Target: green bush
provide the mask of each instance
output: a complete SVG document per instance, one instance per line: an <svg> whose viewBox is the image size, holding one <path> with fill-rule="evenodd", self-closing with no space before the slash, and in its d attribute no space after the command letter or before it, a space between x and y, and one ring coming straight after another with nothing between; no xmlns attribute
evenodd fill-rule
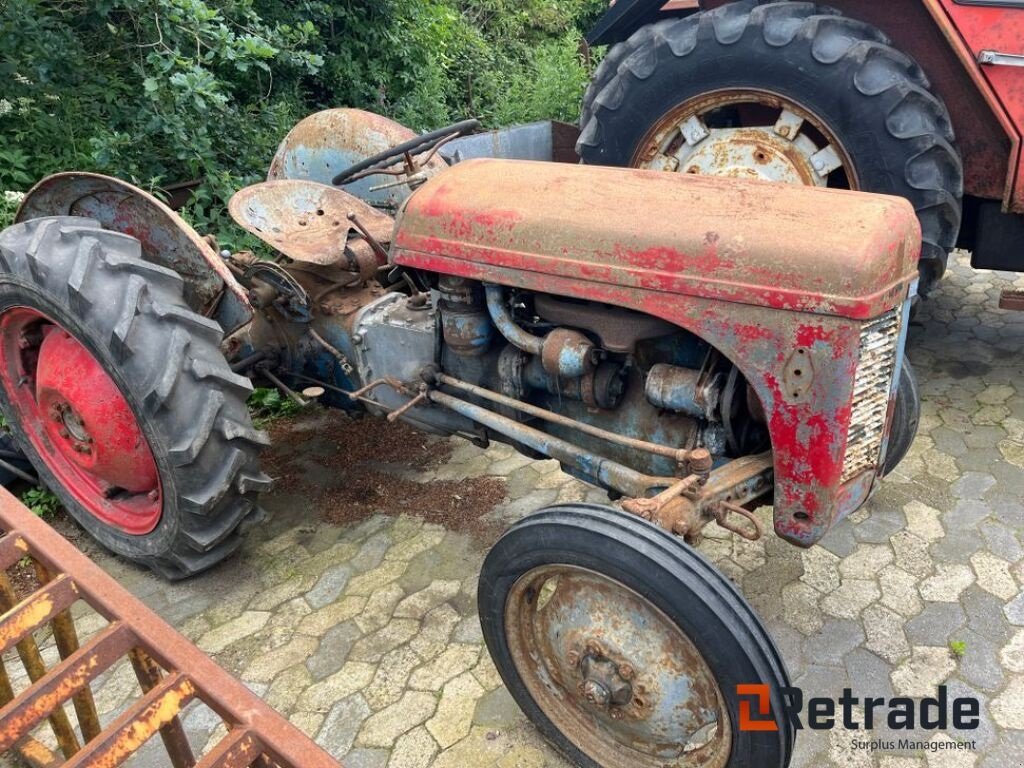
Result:
<svg viewBox="0 0 1024 768"><path fill-rule="evenodd" d="M293 0L64 0L4 0L0 10L0 190L26 190L37 178L64 169L94 170L124 178L160 194L161 184L198 179L202 185L184 213L201 232L218 228L228 196L241 185L262 176L279 140L301 116L325 107L354 106L381 112L420 130L474 115L490 126L544 118L575 119L588 72L577 50L582 33L607 6L603 0Z"/></svg>

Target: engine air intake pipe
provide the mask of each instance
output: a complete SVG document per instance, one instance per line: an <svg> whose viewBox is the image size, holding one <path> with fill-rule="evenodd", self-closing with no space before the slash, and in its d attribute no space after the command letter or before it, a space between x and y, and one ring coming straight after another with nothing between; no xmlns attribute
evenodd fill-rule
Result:
<svg viewBox="0 0 1024 768"><path fill-rule="evenodd" d="M543 367L549 374L563 378L577 378L593 370L596 366L598 359L597 351L594 345L584 334L573 330L558 328L541 337L531 334L517 325L505 304L503 287L495 284L485 284L487 309L493 322L501 334L514 346L530 354L540 357Z"/></svg>

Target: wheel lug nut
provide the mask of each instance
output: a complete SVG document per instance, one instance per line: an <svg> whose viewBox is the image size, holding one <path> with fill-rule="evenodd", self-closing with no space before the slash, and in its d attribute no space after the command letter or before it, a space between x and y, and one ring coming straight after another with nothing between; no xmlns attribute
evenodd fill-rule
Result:
<svg viewBox="0 0 1024 768"><path fill-rule="evenodd" d="M635 669L628 663L624 663L618 666L618 675L624 680L628 681L633 679L635 675Z"/></svg>
<svg viewBox="0 0 1024 768"><path fill-rule="evenodd" d="M147 494L147 498L151 501L156 501L159 497L159 492L157 489L153 489Z"/></svg>

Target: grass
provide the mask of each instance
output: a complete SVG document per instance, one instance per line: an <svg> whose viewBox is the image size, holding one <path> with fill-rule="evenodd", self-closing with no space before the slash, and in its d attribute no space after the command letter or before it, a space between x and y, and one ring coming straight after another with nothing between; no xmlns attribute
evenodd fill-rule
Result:
<svg viewBox="0 0 1024 768"><path fill-rule="evenodd" d="M966 653L967 649L967 643L964 641L950 641L949 646L952 655L957 659L962 659Z"/></svg>

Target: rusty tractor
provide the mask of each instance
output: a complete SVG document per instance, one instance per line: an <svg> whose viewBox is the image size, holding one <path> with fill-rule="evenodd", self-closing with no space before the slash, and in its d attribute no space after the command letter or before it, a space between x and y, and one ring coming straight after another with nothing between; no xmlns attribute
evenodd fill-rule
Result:
<svg viewBox="0 0 1024 768"><path fill-rule="evenodd" d="M479 611L487 646L510 692L540 731L574 762L586 766L786 766L796 735L787 720L773 730L739 728L737 685L766 684L777 714L788 674L768 634L739 593L690 546L711 523L753 540L764 533L755 506L772 503L775 532L797 546L813 546L836 521L858 509L907 450L916 430L919 399L903 350L917 273L921 229L908 201L896 197L520 159L480 158L483 153L553 159L566 144L557 126L532 126L480 137L473 120L420 136L378 116L353 110L327 110L298 123L277 151L267 181L238 191L228 205L234 220L269 246L267 258L218 250L157 199L123 181L87 173L58 174L40 182L26 197L15 224L0 235L0 405L19 443L80 524L105 546L172 579L199 572L230 555L258 514L258 494L271 483L258 466L266 436L251 425L245 402L253 381L272 384L294 400L362 411L475 442L505 441L530 456L556 458L567 472L607 490L620 506L561 505L539 511L512 526L488 554L480 577Z"/></svg>
<svg viewBox="0 0 1024 768"><path fill-rule="evenodd" d="M829 0L825 3L729 0L618 0L587 36L592 44L611 44L584 98L578 149L585 162L702 175L717 175L900 195L913 203L923 230L920 294L926 297L942 277L951 248L970 249L974 267L1022 272L1020 245L1024 240L1024 179L1020 139L1024 131L1024 49L1024 6L1015 0ZM1007 308L1024 308L1023 298L1008 292L1000 303Z"/></svg>

